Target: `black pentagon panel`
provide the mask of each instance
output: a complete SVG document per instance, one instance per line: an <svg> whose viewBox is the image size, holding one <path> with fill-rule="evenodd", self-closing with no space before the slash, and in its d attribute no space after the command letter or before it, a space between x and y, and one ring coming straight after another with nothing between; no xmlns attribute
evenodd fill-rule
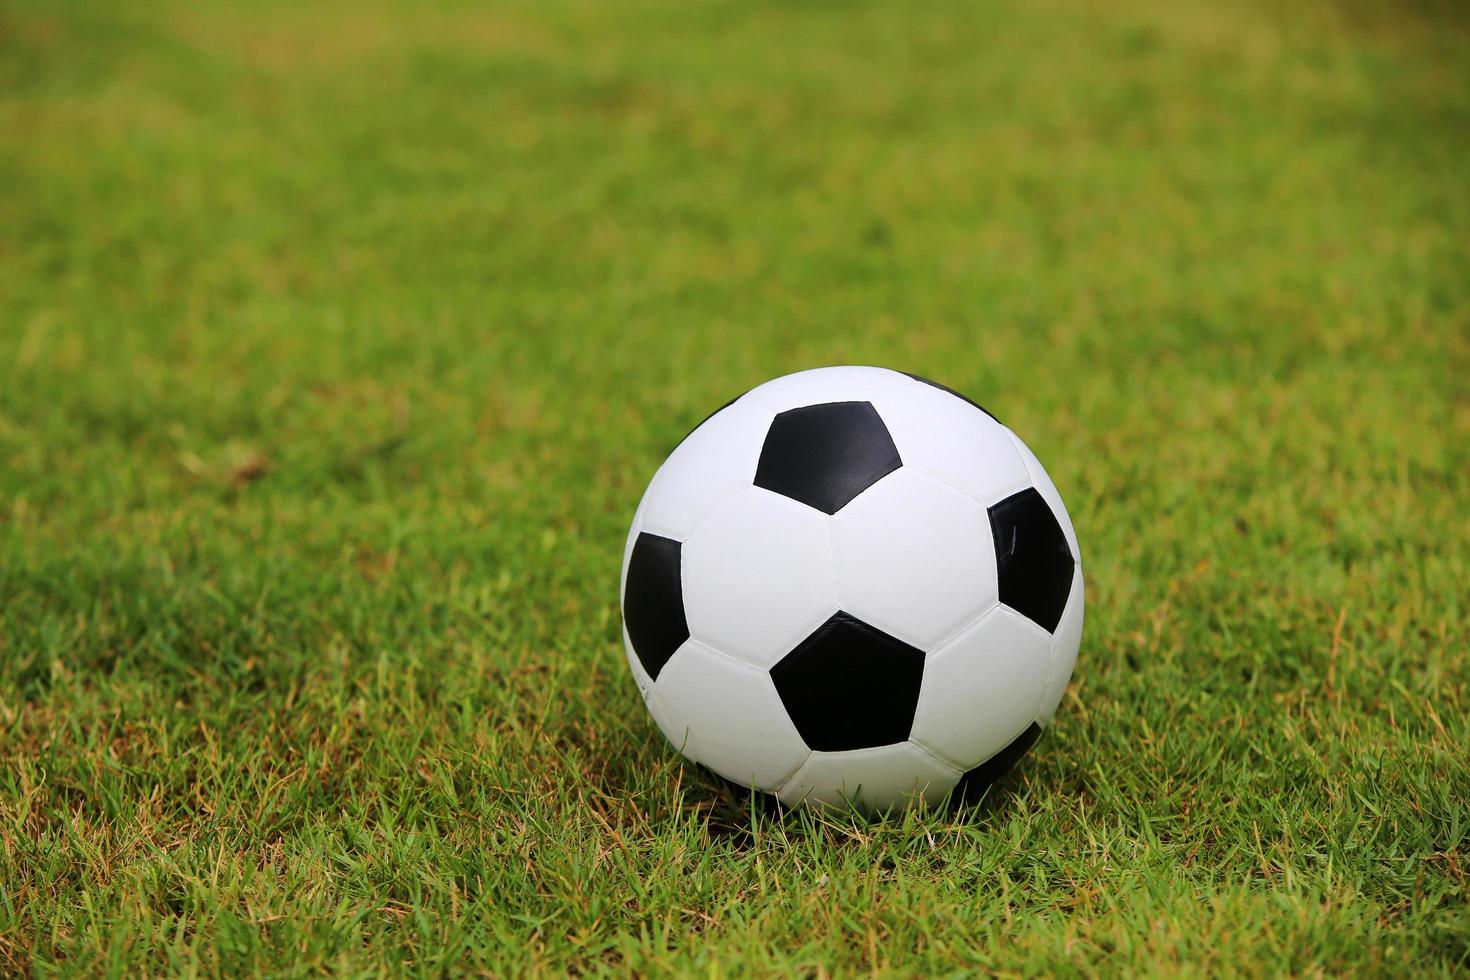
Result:
<svg viewBox="0 0 1470 980"><path fill-rule="evenodd" d="M646 533L639 533L630 558L623 604L623 616L635 654L649 675L656 679L662 668L689 636L682 595L681 578L681 542Z"/></svg>
<svg viewBox="0 0 1470 980"><path fill-rule="evenodd" d="M997 562L1000 602L1029 618L1050 632L1054 632L1061 617L1071 588L1075 563L1060 524L1040 493L1034 488L1028 488L991 506L989 512Z"/></svg>
<svg viewBox="0 0 1470 980"><path fill-rule="evenodd" d="M770 670L781 700L803 740L815 751L837 751L872 747L904 741L910 734L919 694L924 664L923 652L843 612L838 612Z"/></svg>
<svg viewBox="0 0 1470 980"><path fill-rule="evenodd" d="M1029 750L1039 737L1042 728L1034 722L1010 743L985 762L965 773L950 795L953 801L971 803L978 802L989 787L1006 775Z"/></svg>
<svg viewBox="0 0 1470 980"><path fill-rule="evenodd" d="M754 484L789 497L830 515L835 513L878 480L902 466L896 446L873 404L859 401L818 404L782 412L772 421L758 463Z"/></svg>
<svg viewBox="0 0 1470 980"><path fill-rule="evenodd" d="M962 393L943 384L913 373L903 372L909 377L914 380L946 392L964 401L999 423L999 421L991 412L975 401Z"/></svg>

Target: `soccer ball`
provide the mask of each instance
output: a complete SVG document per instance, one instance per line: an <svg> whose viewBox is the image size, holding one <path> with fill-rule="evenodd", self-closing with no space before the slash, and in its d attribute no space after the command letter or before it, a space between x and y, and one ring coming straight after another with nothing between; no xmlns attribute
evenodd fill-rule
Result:
<svg viewBox="0 0 1470 980"><path fill-rule="evenodd" d="M976 403L934 382L882 368L832 366L771 380L726 404L689 433L654 476L634 516L623 561L621 596L628 661L643 699L662 732L684 756L743 786L776 795L786 806L809 800L875 811L922 798L937 803L958 787L968 798L1007 771L1051 720L1071 676L1081 636L1084 600L1077 540L1059 495L1038 461L1021 440Z"/></svg>

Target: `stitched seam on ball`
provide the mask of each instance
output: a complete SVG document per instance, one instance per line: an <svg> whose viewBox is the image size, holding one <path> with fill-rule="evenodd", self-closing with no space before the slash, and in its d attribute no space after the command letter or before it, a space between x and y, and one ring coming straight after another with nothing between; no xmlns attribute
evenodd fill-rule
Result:
<svg viewBox="0 0 1470 980"><path fill-rule="evenodd" d="M774 788L757 787L762 791L777 795L796 775L806 763L812 752L811 748L807 748L795 767L775 781Z"/></svg>
<svg viewBox="0 0 1470 980"><path fill-rule="evenodd" d="M835 515L826 515L826 530L829 547L828 554L828 562L834 599L836 606L834 613L844 611L844 602L841 571L841 557L840 550L835 533Z"/></svg>
<svg viewBox="0 0 1470 980"><path fill-rule="evenodd" d="M975 502L988 511L989 507L1031 486L1030 482L1009 487L993 500L989 502L962 488L955 485L950 481L919 464L904 464L909 468L923 476L963 495L967 498ZM1026 473L1028 480L1034 481L1024 460L1020 460L1022 466L1022 470Z"/></svg>
<svg viewBox="0 0 1470 980"><path fill-rule="evenodd" d="M979 612L932 644L926 651L926 657L931 653L936 653L945 648L968 630L976 626L983 620L995 613L1001 604L998 599L993 601Z"/></svg>
<svg viewBox="0 0 1470 980"><path fill-rule="evenodd" d="M1050 659L1046 684L1038 701L1034 713L1039 722L1041 705L1051 690L1056 674L1058 658L1057 649L1061 624L1059 619L1058 632L1053 634L1050 646ZM1068 601L1063 611L1063 619L1071 610L1071 605L1074 598L1079 602L1084 601L1085 584L1082 580L1082 571L1079 562L1074 560L1074 587L1069 590ZM1065 687L1058 701L1057 711L1065 697Z"/></svg>
<svg viewBox="0 0 1470 980"><path fill-rule="evenodd" d="M1040 708L1050 692L1056 674L1058 631L1053 631L1048 646L1048 667L1045 679L1031 713L1034 720L1040 722ZM1069 586L1068 598L1063 607L1062 619L1069 610L1075 589ZM1081 572L1074 558L1074 583ZM1061 625L1059 618L1057 626L1059 632Z"/></svg>
<svg viewBox="0 0 1470 980"><path fill-rule="evenodd" d="M982 607L934 642L923 647L926 653L932 650L938 650L968 628L992 612L999 604L997 588L997 597ZM951 490L978 504L984 509L985 505L972 495L942 479L918 467L912 467L919 475ZM992 548L993 557L993 544L988 533L984 544ZM985 508L987 518L987 533L989 528L988 523L988 508ZM994 577L998 583L998 572Z"/></svg>
<svg viewBox="0 0 1470 980"><path fill-rule="evenodd" d="M965 769L960 767L957 763L911 736L908 742L925 755L938 764L953 771L957 780L963 776Z"/></svg>
<svg viewBox="0 0 1470 980"><path fill-rule="evenodd" d="M769 669L756 665L718 648L714 644L698 638L692 638L692 642L702 649L718 657L749 670L760 673L769 673Z"/></svg>
<svg viewBox="0 0 1470 980"><path fill-rule="evenodd" d="M719 496L688 534L682 539L681 544L687 544L723 509L740 494L752 488L754 481L743 484Z"/></svg>
<svg viewBox="0 0 1470 980"><path fill-rule="evenodd" d="M697 533L707 525L714 516L739 494L744 492L754 487L754 480L760 453L759 444L754 451L754 460L750 460L746 470L750 475L746 482L716 498L707 511L683 539L682 543L686 544L695 537ZM767 421L766 426L768 431L771 422ZM763 435L761 445L765 440ZM656 472L655 479L659 476Z"/></svg>
<svg viewBox="0 0 1470 980"><path fill-rule="evenodd" d="M1040 465L1039 460L1034 468L1028 456L1033 459L1034 455L1015 432L1006 427L1006 432L1013 444L1013 448L1028 473L1033 487L1046 499L1046 495L1042 491L1044 481L1051 484L1062 513L1053 515L1061 527L1075 563L1080 566L1082 557L1080 551L1080 541L1076 541L1075 527L1071 527L1071 534L1068 530L1072 523L1061 497L1060 491L1043 468L1038 472ZM1049 499L1046 503L1051 506Z"/></svg>
<svg viewBox="0 0 1470 980"><path fill-rule="evenodd" d="M1033 471L1027 456L1028 452L1022 452L1020 447L1024 446L1024 442L1011 430L1007 427L1003 427L1012 444L1013 450L1030 476L1033 485L1035 485L1037 478L1037 474Z"/></svg>
<svg viewBox="0 0 1470 980"><path fill-rule="evenodd" d="M789 784L793 781L811 759L815 752L808 747L806 754L792 772L771 792L779 797L786 789ZM794 806L802 802L811 791L810 789L801 799L787 805L784 800L782 805Z"/></svg>

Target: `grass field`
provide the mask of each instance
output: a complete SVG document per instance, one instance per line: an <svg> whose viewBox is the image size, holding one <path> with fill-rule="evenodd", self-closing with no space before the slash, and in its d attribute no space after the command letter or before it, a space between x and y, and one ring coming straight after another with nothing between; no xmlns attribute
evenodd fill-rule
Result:
<svg viewBox="0 0 1470 980"><path fill-rule="evenodd" d="M1462 973L1470 966L1470 30L1454 7L1120 2L861 3L114 4L13 0L0 8L0 972L832 973ZM766 376L842 362L883 364L936 377L983 400L1032 444L1065 494L1087 559L1089 615L1073 689L1034 753L981 808L893 817L750 813L663 744L623 664L616 593L624 531L645 481L680 435L715 406Z"/></svg>

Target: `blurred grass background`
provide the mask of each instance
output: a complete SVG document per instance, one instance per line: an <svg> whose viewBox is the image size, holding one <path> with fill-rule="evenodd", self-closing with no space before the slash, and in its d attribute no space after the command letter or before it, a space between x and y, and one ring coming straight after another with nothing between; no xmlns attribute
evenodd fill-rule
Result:
<svg viewBox="0 0 1470 980"><path fill-rule="evenodd" d="M1462 972L1470 961L1470 609L1470 452L1470 33L1461 5L939 2L350 4L9 2L0 7L0 968L7 972L797 972ZM882 364L942 379L988 405L1034 447L1066 496L1088 563L1089 617L1076 679L1055 727L990 806L889 820L750 814L676 759L647 720L621 658L615 579L626 521L661 455L711 408L767 376L844 361Z"/></svg>

